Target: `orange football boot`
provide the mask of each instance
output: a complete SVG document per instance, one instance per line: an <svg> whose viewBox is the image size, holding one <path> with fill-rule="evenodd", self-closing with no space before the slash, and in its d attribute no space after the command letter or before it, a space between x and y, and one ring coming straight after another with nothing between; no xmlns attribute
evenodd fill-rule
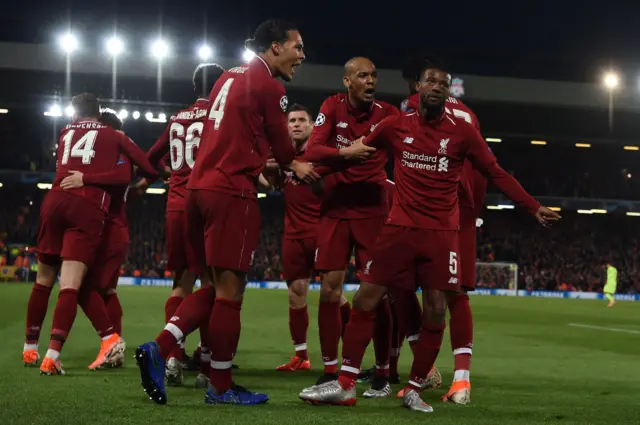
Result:
<svg viewBox="0 0 640 425"><path fill-rule="evenodd" d="M275 371L290 371L303 370L307 371L311 370L311 364L309 360L306 360L296 356L292 356L289 362L277 367Z"/></svg>

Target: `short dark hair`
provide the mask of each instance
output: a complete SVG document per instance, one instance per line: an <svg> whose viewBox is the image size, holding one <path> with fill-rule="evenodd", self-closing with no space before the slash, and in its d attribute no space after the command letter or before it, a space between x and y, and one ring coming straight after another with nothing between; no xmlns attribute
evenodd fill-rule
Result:
<svg viewBox="0 0 640 425"><path fill-rule="evenodd" d="M225 70L221 65L214 63L203 63L198 65L194 72L192 82L193 82L194 92L197 96L208 96L208 95L216 82L225 71Z"/></svg>
<svg viewBox="0 0 640 425"><path fill-rule="evenodd" d="M123 123L119 117L114 113L110 111L103 111L100 117L99 121L103 124L111 127L115 130L122 130Z"/></svg>
<svg viewBox="0 0 640 425"><path fill-rule="evenodd" d="M428 53L422 53L411 57L406 61L402 69L402 75L403 79L411 80L416 82L420 80L425 70L431 68L437 68L443 71L448 72L443 62L433 55Z"/></svg>
<svg viewBox="0 0 640 425"><path fill-rule="evenodd" d="M90 93L83 93L73 97L72 102L72 106L74 110L76 116L85 118L86 117L92 117L97 119L101 116L98 100L96 96Z"/></svg>
<svg viewBox="0 0 640 425"><path fill-rule="evenodd" d="M265 53L270 47L273 42L284 43L289 39L288 31L297 31L297 26L290 22L279 19L270 19L259 25L254 34L253 38L249 39L245 41L245 47L255 53Z"/></svg>
<svg viewBox="0 0 640 425"><path fill-rule="evenodd" d="M306 112L309 117L309 121L313 121L313 115L310 110L310 109L303 105L296 103L294 103L287 111L287 117L292 112L297 112L301 111Z"/></svg>

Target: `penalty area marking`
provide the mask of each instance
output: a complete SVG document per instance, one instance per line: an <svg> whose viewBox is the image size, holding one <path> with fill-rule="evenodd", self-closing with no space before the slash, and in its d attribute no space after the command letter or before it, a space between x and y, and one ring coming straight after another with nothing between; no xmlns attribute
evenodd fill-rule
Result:
<svg viewBox="0 0 640 425"><path fill-rule="evenodd" d="M583 328L589 329L600 330L625 333L640 335L640 330L624 329L620 328L604 327L591 325L575 323L568 323L568 326Z"/></svg>

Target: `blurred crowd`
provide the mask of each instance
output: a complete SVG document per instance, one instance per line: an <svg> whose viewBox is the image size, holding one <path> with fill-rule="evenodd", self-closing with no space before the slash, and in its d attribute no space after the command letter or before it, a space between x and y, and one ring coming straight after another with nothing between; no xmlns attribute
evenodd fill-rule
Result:
<svg viewBox="0 0 640 425"><path fill-rule="evenodd" d="M632 217L612 215L581 215L564 213L564 220L549 229L542 228L527 214L516 211L486 211L483 225L478 231L477 259L483 263L494 263L491 267L478 265L477 282L479 287L512 289L517 285L518 289L552 290L600 291L603 283L603 263L609 262L619 269L619 292L640 292L640 220ZM6 185L0 189L0 265L18 265L26 272L33 269L35 262L33 247L36 241L39 206L46 191L35 189L33 185ZM130 194L129 209L131 244L127 260L121 269L122 276L171 277L165 269L166 261L164 222L166 197L161 195L138 195ZM254 264L249 274L250 280L280 280L282 276L281 248L282 244L284 205L282 196L270 195L259 200L262 213L262 227L261 242L254 256ZM353 259L348 268L347 281L355 282L355 265ZM28 280L29 274L20 273L19 279ZM512 264L518 264L517 273Z"/></svg>

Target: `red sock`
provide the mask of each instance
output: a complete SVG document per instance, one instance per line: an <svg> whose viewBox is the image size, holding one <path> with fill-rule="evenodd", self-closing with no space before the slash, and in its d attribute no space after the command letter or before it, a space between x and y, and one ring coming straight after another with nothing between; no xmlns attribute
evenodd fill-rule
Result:
<svg viewBox="0 0 640 425"><path fill-rule="evenodd" d="M76 317L78 304L78 293L76 289L61 289L54 312L49 349L60 352L64 343L66 340Z"/></svg>
<svg viewBox="0 0 640 425"><path fill-rule="evenodd" d="M320 343L321 343L322 359L324 363L324 373L337 373L338 368L337 363L338 347L342 330L342 325L340 311L340 306L339 302L335 302L325 303L321 302L319 306L318 319Z"/></svg>
<svg viewBox="0 0 640 425"><path fill-rule="evenodd" d="M368 312L359 310L354 308L346 330L343 342L342 353L343 359L340 374L340 381L345 388L349 388L350 383L354 382L360 372L363 357L367 347L373 336L375 324L375 312Z"/></svg>
<svg viewBox="0 0 640 425"><path fill-rule="evenodd" d="M470 304L469 297L466 293L458 293L448 298L448 305L450 313L450 330L451 344L454 356L454 370L470 370L473 338L473 322Z"/></svg>
<svg viewBox="0 0 640 425"><path fill-rule="evenodd" d="M394 376L398 375L398 365L400 352L402 344L404 337L400 335L400 331L396 309L397 308L395 304L391 304L392 330L390 355L389 370L390 375Z"/></svg>
<svg viewBox="0 0 640 425"><path fill-rule="evenodd" d="M295 352L297 357L307 360L308 359L307 344L307 334L309 323L309 319L307 305L298 309L289 308L289 327Z"/></svg>
<svg viewBox="0 0 640 425"><path fill-rule="evenodd" d="M114 331L118 334L122 336L122 318L123 312L117 293L113 293L108 295L105 301L107 312L109 316L110 320L114 327Z"/></svg>
<svg viewBox="0 0 640 425"><path fill-rule="evenodd" d="M351 307L348 301L346 303L340 306L340 312L342 320L342 326L341 337L344 337L345 332L347 323L349 322L351 314Z"/></svg>
<svg viewBox="0 0 640 425"><path fill-rule="evenodd" d="M210 369L211 353L209 341L209 322L212 308L213 308L215 298L216 297L212 296L210 305L208 310L208 314L203 316L199 326L200 340L200 372L208 377L210 376ZM214 296L215 292L212 293Z"/></svg>
<svg viewBox="0 0 640 425"><path fill-rule="evenodd" d="M213 286L205 286L183 299L180 305L170 318L164 330L158 337L156 341L160 347L160 353L165 359L171 356L181 359L181 350L178 343L182 339L197 328L203 320L207 320L211 312L211 306L215 292Z"/></svg>
<svg viewBox="0 0 640 425"><path fill-rule="evenodd" d="M416 344L420 334L422 326L422 309L415 293L411 293L404 291L400 291L394 295L394 304L397 315L399 332L399 335L405 336L415 358Z"/></svg>
<svg viewBox="0 0 640 425"><path fill-rule="evenodd" d="M417 343L408 386L420 392L420 390L428 373L433 366L438 355L441 345L446 324L423 324Z"/></svg>
<svg viewBox="0 0 640 425"><path fill-rule="evenodd" d="M173 318L180 317L175 315L176 311L183 301L184 299L183 297L175 296L170 296L167 300L165 304L165 323L170 323ZM182 352L178 345L174 345L174 346L171 350L167 356L167 358L176 358L181 361L182 359Z"/></svg>
<svg viewBox="0 0 640 425"><path fill-rule="evenodd" d="M26 335L25 340L26 344L38 344L41 328L47 312L49 300L52 288L41 285L37 283L33 287L29 299L28 304L26 326Z"/></svg>
<svg viewBox="0 0 640 425"><path fill-rule="evenodd" d="M376 311L375 325L373 338L376 363L376 376L382 376L389 377L390 350L392 333L392 323L391 312L388 299L384 298L377 306Z"/></svg>
<svg viewBox="0 0 640 425"><path fill-rule="evenodd" d="M110 320L103 298L99 293L88 286L84 286L81 290L78 297L78 301L85 314L92 324L99 337L104 337L114 333L114 327Z"/></svg>
<svg viewBox="0 0 640 425"><path fill-rule="evenodd" d="M232 384L232 362L237 349L241 328L240 312L242 303L220 298L216 298L215 303L211 311L209 326L209 339L211 354L210 384L217 390L218 395L222 394L228 390Z"/></svg>

